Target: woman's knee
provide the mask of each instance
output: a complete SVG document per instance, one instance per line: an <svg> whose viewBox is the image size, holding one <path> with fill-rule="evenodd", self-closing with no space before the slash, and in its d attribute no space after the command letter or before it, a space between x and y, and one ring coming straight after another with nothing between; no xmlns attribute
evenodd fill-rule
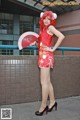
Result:
<svg viewBox="0 0 80 120"><path fill-rule="evenodd" d="M46 79L41 79L41 85L49 85L50 83L50 81Z"/></svg>

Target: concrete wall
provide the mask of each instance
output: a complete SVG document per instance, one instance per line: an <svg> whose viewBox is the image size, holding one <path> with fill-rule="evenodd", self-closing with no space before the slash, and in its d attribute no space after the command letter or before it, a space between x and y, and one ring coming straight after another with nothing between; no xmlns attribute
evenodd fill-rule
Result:
<svg viewBox="0 0 80 120"><path fill-rule="evenodd" d="M39 69L37 66L37 56L0 56L0 105L2 104L6 104L21 103L35 101L41 100L41 88L39 78ZM53 70L51 70L51 80L54 87L55 92L55 96L56 98L60 98L72 96L76 96L80 95L80 56L55 56L55 65Z"/></svg>
<svg viewBox="0 0 80 120"><path fill-rule="evenodd" d="M76 11L69 12L59 15L57 21L56 28L60 31L65 35L65 39L64 40L61 44L60 46L69 47L80 47L80 10L76 10ZM67 51L66 50L65 55L80 55L80 51ZM56 51L55 54L57 55L61 55L61 51ZM57 38L54 39L54 45L56 42Z"/></svg>

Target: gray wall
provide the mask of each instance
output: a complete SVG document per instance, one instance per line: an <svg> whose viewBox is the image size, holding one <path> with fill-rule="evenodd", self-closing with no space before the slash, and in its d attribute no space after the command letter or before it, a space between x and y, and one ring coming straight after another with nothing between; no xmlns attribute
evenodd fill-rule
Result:
<svg viewBox="0 0 80 120"><path fill-rule="evenodd" d="M35 101L41 100L41 88L39 78L39 69L37 66L37 56L0 56L0 104L6 104L21 103ZM76 96L80 95L80 56L55 56L55 65L53 70L51 70L51 80L54 87L55 93L55 97L58 98L62 98L72 96Z"/></svg>

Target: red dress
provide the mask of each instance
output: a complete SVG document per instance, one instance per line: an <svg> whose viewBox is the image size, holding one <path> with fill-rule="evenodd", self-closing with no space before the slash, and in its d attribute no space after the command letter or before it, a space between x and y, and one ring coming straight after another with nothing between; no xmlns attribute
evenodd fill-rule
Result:
<svg viewBox="0 0 80 120"><path fill-rule="evenodd" d="M43 49L45 46L50 47L52 46L52 43L53 35L51 35L47 33L47 29L46 29L40 34L39 39L39 49L38 62L38 66L41 68L53 68L54 64L54 57L53 52L48 51L44 51Z"/></svg>

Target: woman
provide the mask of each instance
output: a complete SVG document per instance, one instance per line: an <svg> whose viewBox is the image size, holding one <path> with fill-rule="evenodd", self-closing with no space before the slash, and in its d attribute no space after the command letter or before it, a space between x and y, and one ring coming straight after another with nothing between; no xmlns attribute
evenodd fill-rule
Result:
<svg viewBox="0 0 80 120"><path fill-rule="evenodd" d="M40 75L42 91L42 102L39 110L35 112L35 115L40 116L44 114L45 112L48 113L46 112L51 112L53 109L54 107L56 111L57 109L57 101L56 103L54 95L54 91L50 78L50 68L53 68L54 66L54 54L53 54L54 52L61 43L63 41L64 37L65 36L54 27L54 26L56 22L57 15L51 11L47 11L43 13L41 13L40 18L40 33L38 43L39 52L38 59L38 65L40 69ZM53 48L51 48L54 35L55 35L59 38L58 39L56 43ZM46 106L47 101L48 97L48 95L50 99L50 103L49 106Z"/></svg>

